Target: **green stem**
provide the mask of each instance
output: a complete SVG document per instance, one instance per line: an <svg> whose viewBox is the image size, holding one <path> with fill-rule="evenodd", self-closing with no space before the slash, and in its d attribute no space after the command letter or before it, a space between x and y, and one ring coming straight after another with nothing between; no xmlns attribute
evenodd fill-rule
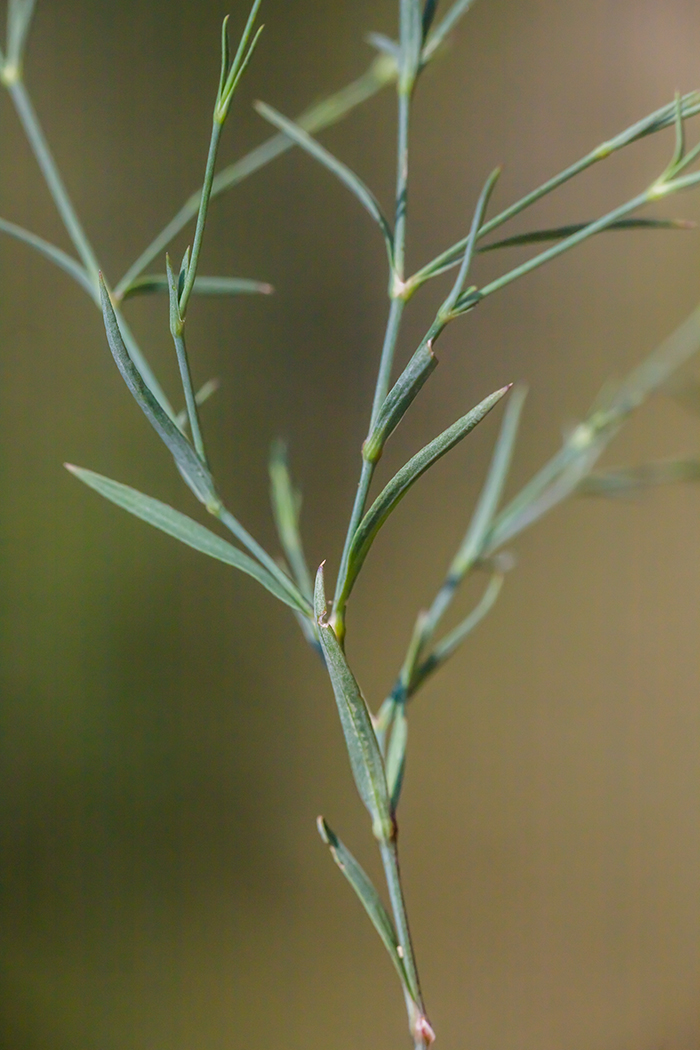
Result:
<svg viewBox="0 0 700 1050"><path fill-rule="evenodd" d="M374 60L363 75L339 91L311 107L299 116L296 122L309 133L317 132L340 121L353 109L373 96L397 77L396 63L385 55ZM210 200L243 181L277 157L293 148L294 144L284 133L273 136L239 160L228 166L215 177L211 189ZM160 255L174 238L198 213L203 191L199 190L189 198L178 212L132 265L117 285L116 294L119 299L125 291L156 257Z"/></svg>
<svg viewBox="0 0 700 1050"><path fill-rule="evenodd" d="M581 230L486 285L474 293L475 300L479 301L574 247L643 206L670 193L689 188L700 181L700 172L688 176L654 186L594 222L590 223Z"/></svg>
<svg viewBox="0 0 700 1050"><path fill-rule="evenodd" d="M100 268L90 243L77 216L44 135L37 116L23 82L19 79L15 79L6 84L25 132L53 199L68 233L90 277L97 288Z"/></svg>
<svg viewBox="0 0 700 1050"><path fill-rule="evenodd" d="M612 139L601 144L586 155L502 211L484 224L476 235L478 241L541 199L595 164L635 141L668 126L673 118L673 106L667 105L644 118ZM447 249L408 279L407 284L413 291L427 280L454 266L461 260L468 238L465 237ZM686 119L698 112L696 92L685 97L682 101L688 107L684 114Z"/></svg>
<svg viewBox="0 0 700 1050"><path fill-rule="evenodd" d="M184 285L179 302L180 315L183 321L186 316L187 306L194 286L212 190L216 162L223 124L223 120L217 119L216 115L213 121L212 130L203 185L200 195L200 200L196 227L192 250Z"/></svg>
<svg viewBox="0 0 700 1050"><path fill-rule="evenodd" d="M407 997L407 1004L409 1023L416 1047L424 1047L429 1043L420 1029L420 1022L426 1021L419 980L401 881L396 838L389 842L385 841L380 842L380 851L399 943L403 951L403 959L408 978L415 996L415 1005ZM415 1015L415 1006L418 1006L419 1016Z"/></svg>

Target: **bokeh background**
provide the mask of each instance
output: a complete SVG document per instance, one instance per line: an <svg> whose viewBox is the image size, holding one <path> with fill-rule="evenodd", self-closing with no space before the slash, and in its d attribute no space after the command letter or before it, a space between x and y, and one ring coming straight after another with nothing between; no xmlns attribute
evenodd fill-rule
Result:
<svg viewBox="0 0 700 1050"><path fill-rule="evenodd" d="M289 614L253 582L149 529L84 489L60 467L64 459L90 467L198 514L166 453L126 391L108 355L99 316L77 287L17 242L0 241L0 847L0 1044L10 1050L252 1050L407 1046L401 997L378 939L318 839L313 820L322 811L371 872L378 872L365 814L353 790L330 689ZM427 1002L442 1047L494 1050L687 1050L700 1037L700 843L699 702L700 492L691 485L632 501L572 501L516 542L519 561L492 616L414 705L401 825L406 889ZM275 297L191 304L189 329L196 378L220 377L222 388L203 413L213 464L234 509L265 544L273 547L265 462L271 440L285 435L305 497L304 526L310 559L336 565L355 483L385 314L385 263L378 233L350 196L308 158L292 152L213 205L202 269L272 281ZM618 130L700 81L700 10L689 0L480 0L421 84L416 103L408 265L416 267L464 232L483 178L498 161L506 166L495 200L504 205ZM201 180L218 69L219 0L40 0L27 58L27 81L68 185L108 275L115 280ZM512 479L515 487L556 449L562 428L581 416L607 376L623 374L692 310L700 295L700 235L662 232L601 238L495 296L442 337L439 368L387 452L381 477L498 384L524 379L532 386ZM495 415L416 486L379 538L351 607L349 653L369 698L377 704L391 683L418 607L430 600L464 528L499 423ZM291 115L359 74L370 59L366 31L395 32L394 0L264 0L265 35L224 137L222 164L242 154L269 133L250 105L259 96ZM673 144L668 133L629 150L558 193L518 226L587 219L638 192L663 168ZM0 97L0 214L69 247L6 96ZM394 99L388 90L322 138L389 202L393 181ZM611 464L700 450L700 422L659 398L631 424L606 457ZM129 317L170 392L178 388L163 299L130 303ZM415 347L444 289L431 286L411 304L400 359ZM656 213L700 218L700 197L687 194ZM480 262L482 277L521 255ZM232 27L240 28L246 4L234 0Z"/></svg>

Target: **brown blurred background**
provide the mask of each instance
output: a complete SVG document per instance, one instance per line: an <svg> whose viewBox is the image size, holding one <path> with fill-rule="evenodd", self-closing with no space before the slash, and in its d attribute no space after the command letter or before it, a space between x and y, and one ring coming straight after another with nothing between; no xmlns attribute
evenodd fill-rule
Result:
<svg viewBox="0 0 700 1050"><path fill-rule="evenodd" d="M407 1046L400 992L377 937L317 838L313 819L321 811L373 873L378 871L365 814L353 790L329 686L287 612L251 581L134 521L67 476L62 460L83 464L198 514L165 452L123 386L108 355L99 316L77 287L25 247L0 241L0 494L1 811L0 1044L10 1050L259 1050ZM425 995L441 1046L455 1050L690 1050L700 1038L699 491L681 487L632 502L571 502L517 542L518 564L494 613L414 706L402 818L403 865ZM285 435L305 494L304 524L310 560L336 564L354 487L385 314L385 265L380 238L352 197L298 152L281 159L213 206L202 269L272 281L275 297L192 303L189 328L196 378L220 377L223 388L203 413L213 464L234 509L265 545L275 546L267 504L266 454L273 437ZM700 10L691 0L480 0L421 85L415 112L409 263L413 269L464 233L478 189L495 162L506 166L495 200L502 206L628 124L700 82ZM27 81L68 185L109 277L115 280L201 180L218 69L219 22L231 5L235 32L247 5L203 0L40 0L27 58ZM659 233L601 238L489 300L442 339L440 367L386 454L381 477L498 384L523 378L532 385L512 482L522 481L557 447L562 426L581 416L604 379L632 367L695 306L700 296L699 233ZM369 698L378 704L401 659L416 608L430 600L466 523L498 427L495 415L416 487L379 538L351 607L349 652ZM265 35L224 137L222 164L243 153L269 133L249 104L259 96L290 115L359 74L369 60L366 31L395 32L395 0L264 0ZM622 154L565 189L512 229L590 218L641 190L667 163L671 132ZM5 95L0 100L0 214L69 247ZM388 90L323 138L389 202L393 180L394 99ZM613 463L698 451L700 425L660 399L634 421L607 457ZM129 318L173 397L177 388L164 299L130 303ZM431 286L412 304L400 350L402 361L417 343L444 289ZM700 218L700 195L673 199L656 213ZM521 256L481 262L482 277Z"/></svg>

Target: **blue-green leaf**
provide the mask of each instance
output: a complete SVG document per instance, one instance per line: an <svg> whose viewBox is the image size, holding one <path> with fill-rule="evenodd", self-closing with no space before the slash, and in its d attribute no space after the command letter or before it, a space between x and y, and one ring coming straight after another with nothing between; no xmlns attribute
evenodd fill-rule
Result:
<svg viewBox="0 0 700 1050"><path fill-rule="evenodd" d="M281 114L272 107L262 102L255 102L257 112L328 169L355 195L380 228L384 237L390 262L393 257L393 236L389 226L374 195L364 183L350 168L335 157L301 127Z"/></svg>
<svg viewBox="0 0 700 1050"><path fill-rule="evenodd" d="M323 564L317 572L314 597L314 608L327 669L331 680L355 782L361 798L372 818L374 835L381 842L392 840L394 829L383 761L368 707L327 616Z"/></svg>
<svg viewBox="0 0 700 1050"><path fill-rule="evenodd" d="M399 703L395 710L386 758L386 774L392 809L395 813L399 801L404 775L406 757L408 726L404 703Z"/></svg>
<svg viewBox="0 0 700 1050"><path fill-rule="evenodd" d="M294 602L293 596L280 585L267 570L256 561L194 520L169 506L128 486L86 469L66 464L67 469L83 482L109 500L130 513L198 551L234 567L254 578L279 599L296 611L307 613L307 606Z"/></svg>
<svg viewBox="0 0 700 1050"><path fill-rule="evenodd" d="M210 296L230 296L244 294L270 294L274 291L271 285L263 282L240 278L211 276L198 276L195 280L192 294ZM141 295L164 293L168 292L167 274L147 274L133 281L124 291L121 296L122 301Z"/></svg>
<svg viewBox="0 0 700 1050"><path fill-rule="evenodd" d="M332 856L341 871L354 890L381 939L398 974L405 991L414 998L403 961L401 948L391 919L372 882L354 857L321 816L316 820L320 836L329 848Z"/></svg>
<svg viewBox="0 0 700 1050"><path fill-rule="evenodd" d="M62 250L40 237L13 223L0 218L0 231L23 242L37 251L69 275L94 299L97 291L82 265Z"/></svg>
<svg viewBox="0 0 700 1050"><path fill-rule="evenodd" d="M104 322L110 349L121 374L129 389L149 421L170 451L181 474L199 500L212 510L221 505L211 475L181 431L167 415L146 384L141 374L131 358L124 343L109 295L100 277L100 289Z"/></svg>
<svg viewBox="0 0 700 1050"><path fill-rule="evenodd" d="M531 231L499 240L480 247L476 251L483 253L498 249L523 246L538 243L562 240L579 232L591 222L571 224L559 227ZM695 222L684 220L673 220L637 218L630 218L613 223L601 232L616 231L626 231L634 229L661 229L690 230L696 227Z"/></svg>
<svg viewBox="0 0 700 1050"><path fill-rule="evenodd" d="M363 446L363 456L366 461L375 463L380 459L386 441L398 425L422 387L437 366L438 360L433 349L432 340L427 340L421 344L411 358L385 399L378 413L375 425Z"/></svg>
<svg viewBox="0 0 700 1050"><path fill-rule="evenodd" d="M361 521L353 539L348 560L348 570L344 587L343 599L347 598L378 531L395 508L412 486L433 464L454 447L482 420L509 390L509 385L494 392L421 450L399 470L376 499Z"/></svg>

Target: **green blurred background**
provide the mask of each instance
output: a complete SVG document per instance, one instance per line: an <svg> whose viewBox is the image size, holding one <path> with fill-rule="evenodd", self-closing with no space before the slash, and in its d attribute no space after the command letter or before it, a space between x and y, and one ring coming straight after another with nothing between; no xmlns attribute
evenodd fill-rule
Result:
<svg viewBox="0 0 700 1050"><path fill-rule="evenodd" d="M0 678L0 888L0 1045L11 1050L256 1050L407 1046L401 996L378 939L318 839L313 820L321 811L373 873L377 868L365 814L354 792L329 687L287 612L251 581L149 529L84 489L60 467L65 459L87 466L197 513L172 464L115 372L96 311L74 284L20 244L0 242ZM698 1046L700 966L699 703L700 492L680 486L634 502L571 502L517 542L518 564L494 613L414 706L402 819L403 866L425 996L442 1047L487 1050L682 1050ZM234 510L266 545L275 546L267 502L266 452L275 436L287 436L304 496L309 558L335 566L356 479L385 313L385 259L376 231L351 197L310 159L293 152L214 204L202 269L272 281L274 298L192 302L189 327L196 379L219 376L223 388L203 413L213 464ZM496 198L501 206L683 89L699 86L700 10L688 0L480 0L421 84L415 115L409 266L416 267L464 232L482 180L496 162L506 165ZM27 81L69 188L109 276L115 280L201 180L218 69L218 33L229 4L212 0L40 0L27 58ZM387 453L381 477L498 384L523 379L532 385L512 482L523 481L557 446L561 428L582 415L602 382L647 354L699 301L699 233L659 233L601 238L489 300L442 338L439 368ZM351 606L349 653L368 696L376 704L390 685L418 607L430 600L465 526L498 427L496 415L420 482L379 538ZM370 58L365 32L395 30L395 0L264 0L265 35L224 136L223 164L268 134L249 103L259 96L290 115L359 74ZM663 168L673 143L669 132L612 160L554 196L521 225L588 219L639 191ZM5 95L0 100L0 214L69 247ZM388 90L322 138L389 202L393 180L394 99ZM611 464L699 450L700 425L660 399L634 421L607 457ZM169 391L177 391L164 299L129 304L129 317ZM416 344L444 289L430 286L412 305L400 351L402 361ZM700 218L698 194L674 199L656 213ZM241 28L246 4L234 0L232 28ZM481 276L505 265L504 257L481 263Z"/></svg>

